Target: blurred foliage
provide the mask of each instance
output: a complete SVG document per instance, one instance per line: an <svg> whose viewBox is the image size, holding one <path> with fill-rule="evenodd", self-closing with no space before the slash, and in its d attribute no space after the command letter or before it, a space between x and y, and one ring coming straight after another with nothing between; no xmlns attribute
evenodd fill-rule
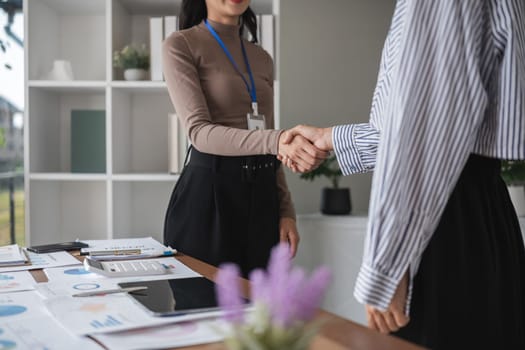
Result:
<svg viewBox="0 0 525 350"><path fill-rule="evenodd" d="M113 63L114 67L125 69L141 69L148 70L150 65L149 53L145 45L139 47L134 45L127 45L120 51L114 51Z"/></svg>
<svg viewBox="0 0 525 350"><path fill-rule="evenodd" d="M6 135L5 137L6 132L5 128L1 127L0 128L0 148L6 148Z"/></svg>
<svg viewBox="0 0 525 350"><path fill-rule="evenodd" d="M310 172L301 174L299 178L312 181L318 177L325 177L329 179L332 184L332 187L335 189L339 188L339 181L342 175L342 173L338 165L335 154L325 160L319 167L314 170Z"/></svg>
<svg viewBox="0 0 525 350"><path fill-rule="evenodd" d="M503 160L502 162L501 175L503 179L507 185L525 185L525 161L519 160Z"/></svg>

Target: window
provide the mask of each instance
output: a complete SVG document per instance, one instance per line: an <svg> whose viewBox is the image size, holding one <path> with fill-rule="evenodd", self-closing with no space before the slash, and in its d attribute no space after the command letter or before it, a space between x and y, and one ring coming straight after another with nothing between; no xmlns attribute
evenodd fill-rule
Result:
<svg viewBox="0 0 525 350"><path fill-rule="evenodd" d="M24 109L24 74L23 23L22 0L2 0L0 4L0 246L16 242L21 245L25 245L24 215L24 192L23 171L24 147L23 143L24 125L23 113Z"/></svg>

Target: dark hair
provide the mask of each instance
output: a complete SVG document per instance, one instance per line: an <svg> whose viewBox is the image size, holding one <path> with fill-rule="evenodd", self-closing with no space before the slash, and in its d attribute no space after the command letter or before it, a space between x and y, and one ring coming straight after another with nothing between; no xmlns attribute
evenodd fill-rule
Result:
<svg viewBox="0 0 525 350"><path fill-rule="evenodd" d="M200 23L207 18L207 9L205 0L183 0L182 3L179 15L179 30L182 30L190 28ZM246 26L252 37L252 43L258 43L257 30L257 22L256 17L252 9L249 6L246 11L241 15L240 19L241 23L240 34L241 36L243 33L244 26Z"/></svg>

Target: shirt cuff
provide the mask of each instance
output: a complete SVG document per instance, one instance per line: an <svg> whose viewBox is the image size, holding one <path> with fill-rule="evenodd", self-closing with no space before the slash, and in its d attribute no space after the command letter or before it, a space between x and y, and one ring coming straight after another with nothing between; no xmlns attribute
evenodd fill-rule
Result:
<svg viewBox="0 0 525 350"><path fill-rule="evenodd" d="M354 292L354 297L362 304L368 304L384 312L388 309L400 280L391 277L376 271L366 265L362 265L356 281ZM410 307L413 291L413 270L415 269L410 268L407 296L404 313L408 316L410 312Z"/></svg>
<svg viewBox="0 0 525 350"><path fill-rule="evenodd" d="M332 137L334 149L338 162L343 174L347 175L366 172L373 170L379 141L379 133L376 129L371 128L369 124L350 124L346 125L335 126L332 130Z"/></svg>
<svg viewBox="0 0 525 350"><path fill-rule="evenodd" d="M391 301L400 280L382 273L364 264L363 263L360 270L355 284L354 295L357 300L361 303L370 305L382 311L386 311Z"/></svg>

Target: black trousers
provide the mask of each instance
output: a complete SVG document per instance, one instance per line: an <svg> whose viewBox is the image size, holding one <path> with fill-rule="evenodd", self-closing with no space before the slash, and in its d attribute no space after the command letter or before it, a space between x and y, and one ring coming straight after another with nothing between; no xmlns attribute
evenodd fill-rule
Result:
<svg viewBox="0 0 525 350"><path fill-rule="evenodd" d="M190 158L173 191L166 214L164 230L164 243L186 254L216 266L224 262L233 262L239 265L244 276L248 277L249 272L256 268L266 267L272 247L279 243L279 202L276 179L276 171L280 165L275 156L265 155L261 156L231 157L213 155L200 152L192 148Z"/></svg>
<svg viewBox="0 0 525 350"><path fill-rule="evenodd" d="M525 349L525 250L518 220L508 194L507 189L500 176L500 164L498 160L471 155L448 202L437 229L423 255L420 266L414 281L409 325L396 333L401 337L432 349Z"/></svg>

